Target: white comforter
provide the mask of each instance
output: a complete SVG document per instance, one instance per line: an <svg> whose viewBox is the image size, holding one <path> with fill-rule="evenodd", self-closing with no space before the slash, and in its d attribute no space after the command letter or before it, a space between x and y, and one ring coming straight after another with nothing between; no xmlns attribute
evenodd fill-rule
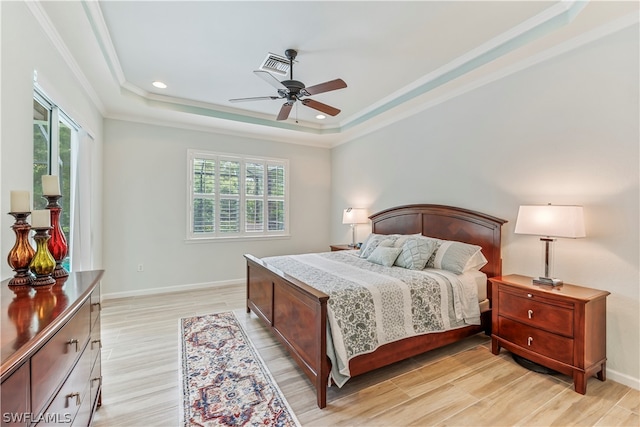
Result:
<svg viewBox="0 0 640 427"><path fill-rule="evenodd" d="M453 329L470 324L480 324L480 314L477 297L477 288L473 281L463 281L453 273L439 269L410 270L399 267L385 267L358 257L355 251L333 252L271 257L262 259L267 263L329 295L328 308L328 323L327 352L332 362L331 378L340 388L350 377L348 361L356 356L374 351L381 345L416 335Z"/></svg>

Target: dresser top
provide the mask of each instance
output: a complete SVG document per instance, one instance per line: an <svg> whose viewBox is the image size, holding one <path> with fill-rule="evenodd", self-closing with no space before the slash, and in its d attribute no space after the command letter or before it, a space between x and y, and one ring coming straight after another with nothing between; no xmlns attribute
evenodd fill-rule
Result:
<svg viewBox="0 0 640 427"><path fill-rule="evenodd" d="M533 278L528 276L514 274L489 278L491 282L499 282L525 289L528 291L540 292L552 295L558 295L573 299L584 301L588 301L605 297L610 294L610 292L567 283L555 286L540 284L535 284L532 282Z"/></svg>
<svg viewBox="0 0 640 427"><path fill-rule="evenodd" d="M66 278L58 279L55 285L48 287L36 288L29 286L13 288L8 287L9 279L2 282L0 291L1 301L1 375L3 379L47 341L76 311L87 299L103 275L104 270L73 272Z"/></svg>

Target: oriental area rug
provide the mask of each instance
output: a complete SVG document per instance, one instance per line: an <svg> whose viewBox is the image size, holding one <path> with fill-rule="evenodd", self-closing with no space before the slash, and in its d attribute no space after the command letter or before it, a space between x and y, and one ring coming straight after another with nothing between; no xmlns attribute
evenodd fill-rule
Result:
<svg viewBox="0 0 640 427"><path fill-rule="evenodd" d="M300 426L299 422L265 364L235 316L232 312L213 314L180 319L181 335L180 363L181 367L181 426Z"/></svg>

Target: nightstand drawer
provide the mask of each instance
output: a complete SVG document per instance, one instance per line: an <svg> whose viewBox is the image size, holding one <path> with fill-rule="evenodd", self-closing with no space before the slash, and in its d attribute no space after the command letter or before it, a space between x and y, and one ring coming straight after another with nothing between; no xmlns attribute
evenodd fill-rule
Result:
<svg viewBox="0 0 640 427"><path fill-rule="evenodd" d="M501 289L499 294L500 302L500 315L505 316L529 325L572 338L574 335L574 311L571 305L562 306L557 304L551 304L540 297L534 296L526 293L516 294L509 292L505 292Z"/></svg>
<svg viewBox="0 0 640 427"><path fill-rule="evenodd" d="M528 326L519 322L502 317L498 318L499 324L500 336L506 340L521 347L556 360L570 365L573 364L574 340Z"/></svg>

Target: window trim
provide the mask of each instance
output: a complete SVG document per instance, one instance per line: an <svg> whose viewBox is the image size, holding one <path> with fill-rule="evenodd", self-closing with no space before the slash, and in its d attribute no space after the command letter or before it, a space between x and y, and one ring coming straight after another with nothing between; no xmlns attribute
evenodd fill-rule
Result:
<svg viewBox="0 0 640 427"><path fill-rule="evenodd" d="M289 238L289 216L290 212L289 193L289 160L277 158L209 151L196 149L187 149L187 207L186 242L227 241L273 239ZM219 225L220 219L218 214L215 218L216 224L213 232L194 232L194 191L193 172L194 159L211 159L217 162L221 160L238 161L240 165L240 193L238 197L240 205L239 232L233 233L225 232L221 234ZM246 194L246 163L262 163L265 167L265 173L264 194L261 199L265 201L263 210L264 226L262 231L246 231L245 221L246 217L246 200L254 200L258 197ZM267 201L278 197L268 196L267 189L267 171L269 165L284 166L284 196L279 199L284 201L284 230L268 231L268 205ZM219 181L218 177L219 169L216 167L215 194L216 212L219 212Z"/></svg>
<svg viewBox="0 0 640 427"><path fill-rule="evenodd" d="M74 251L73 232L74 224L74 189L72 165L73 154L70 151L69 168L69 194L65 194L63 182L63 174L61 168L63 159L60 158L61 148L60 132L61 126L67 126L70 130L69 150L73 150L74 143L77 139L82 128L67 114L36 84L34 84L33 95L32 100L36 102L48 111L47 160L47 169L46 174L59 176L62 195L68 204L68 209L64 209L68 215L69 223L60 218L68 249L64 260L65 268L72 270L70 264ZM36 184L34 181L33 186L32 202L35 210L36 208L35 198L42 195L36 192ZM68 232L64 230L68 225Z"/></svg>

